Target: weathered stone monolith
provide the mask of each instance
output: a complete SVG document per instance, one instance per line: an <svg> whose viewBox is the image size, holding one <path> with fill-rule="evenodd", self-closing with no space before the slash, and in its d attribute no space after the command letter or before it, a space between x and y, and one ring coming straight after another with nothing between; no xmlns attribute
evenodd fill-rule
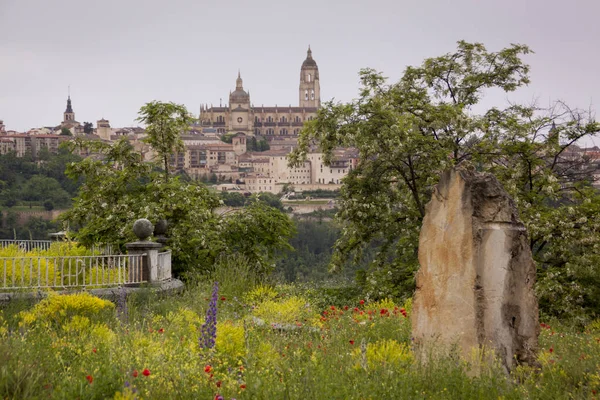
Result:
<svg viewBox="0 0 600 400"><path fill-rule="evenodd" d="M493 350L508 372L518 363L534 364L539 331L537 298L534 293L535 267L524 226L519 219L514 202L493 175L475 172L464 164L443 173L427 207L419 242L419 269L416 280L417 287L412 312L412 332L417 349L446 349L457 345L462 357L469 358L476 349Z"/></svg>

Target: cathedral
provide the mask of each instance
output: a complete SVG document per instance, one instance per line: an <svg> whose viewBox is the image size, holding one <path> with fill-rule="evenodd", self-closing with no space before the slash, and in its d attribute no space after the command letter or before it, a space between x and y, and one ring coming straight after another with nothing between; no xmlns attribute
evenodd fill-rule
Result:
<svg viewBox="0 0 600 400"><path fill-rule="evenodd" d="M235 91L229 93L229 106L211 107L203 105L200 110L200 122L203 127L216 129L217 133L243 133L250 136L293 136L298 134L305 121L315 119L320 103L320 95L319 74L317 64L312 56L312 52L309 46L307 56L301 65L299 91L299 106L283 106L257 107L253 106L250 100L250 94L244 90L241 76L238 71Z"/></svg>

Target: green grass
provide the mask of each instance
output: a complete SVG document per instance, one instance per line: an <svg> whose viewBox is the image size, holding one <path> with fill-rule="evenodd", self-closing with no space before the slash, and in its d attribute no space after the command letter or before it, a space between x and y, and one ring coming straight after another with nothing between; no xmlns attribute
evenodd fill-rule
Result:
<svg viewBox="0 0 600 400"><path fill-rule="evenodd" d="M213 275L193 278L182 295L164 297L148 291L133 295L115 309L76 296L67 301L35 308L25 303L15 303L0 314L0 398L155 398L214 399L218 393L226 399L432 399L589 399L600 389L600 323L594 323L582 332L551 320L551 328L543 328L540 336L539 369L520 368L509 377L494 363L473 374L476 365L453 354L419 363L411 350L410 321L403 313L410 314L410 302L400 305L391 301L362 303L354 294L330 295L324 303L320 287L260 284L242 258L222 262ZM215 349L202 350L198 343L214 280L219 280L217 340Z"/></svg>

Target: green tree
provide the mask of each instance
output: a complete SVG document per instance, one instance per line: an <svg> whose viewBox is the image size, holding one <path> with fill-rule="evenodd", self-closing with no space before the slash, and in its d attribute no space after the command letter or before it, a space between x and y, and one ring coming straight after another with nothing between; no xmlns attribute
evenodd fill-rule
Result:
<svg viewBox="0 0 600 400"><path fill-rule="evenodd" d="M221 192L220 196L226 206L233 207L240 207L244 206L246 199L243 194L242 194L238 192Z"/></svg>
<svg viewBox="0 0 600 400"><path fill-rule="evenodd" d="M180 135L188 130L190 125L194 119L183 105L153 101L145 105L140 109L137 121L146 124L146 132L147 136L143 141L150 145L162 162L166 182L169 178L169 159L174 152L183 151L184 149Z"/></svg>
<svg viewBox="0 0 600 400"><path fill-rule="evenodd" d="M45 210L50 211L54 209L54 202L53 204L52 200L48 200L44 201L43 205L45 209Z"/></svg>
<svg viewBox="0 0 600 400"><path fill-rule="evenodd" d="M270 149L270 146L268 142L264 139L263 139L259 141L257 145L257 151L262 152L262 151L266 151Z"/></svg>
<svg viewBox="0 0 600 400"><path fill-rule="evenodd" d="M283 205L281 201L280 197L272 193L266 192L262 192L257 195L258 200L270 206L279 210L283 210Z"/></svg>
<svg viewBox="0 0 600 400"><path fill-rule="evenodd" d="M567 175L574 165L561 158L570 144L599 131L594 121L585 122L566 112L560 122L559 134L567 140L564 144L542 138L543 128L558 117L530 107L509 106L506 110L491 109L478 115L476 108L487 89L512 91L529 82L529 68L521 58L530 51L526 46L514 45L497 52L488 52L483 45L459 42L456 52L427 60L419 67L408 67L399 82L390 85L382 75L370 69L361 70L362 88L358 99L348 104L326 103L315 120L306 124L299 137L299 147L289 158L293 165L304 158L312 142L318 141L327 163L332 162L333 150L339 146L358 148L359 164L344 180L338 203L338 217L343 226L341 238L337 242L332 264L334 270L353 254L357 259L368 245L377 244L379 250L365 282L367 291L375 296L409 296L412 292L417 261L418 236L427 201L443 170L463 160L469 160L482 170L495 173L515 198L532 240L532 247L539 262L545 263L543 257L556 258L556 246L565 246L560 257L563 273L567 273L570 262L578 262L574 254L599 254L593 247L585 247L582 241L576 242L578 250L549 233L554 225L564 238L584 234L583 224L568 226L551 220L568 211L557 206L571 207L591 219L594 200L586 204L585 198L593 195L587 181ZM538 227L540 218L549 223L547 228ZM599 236L595 222L588 232ZM560 194L544 200L549 190ZM541 264L548 272L554 267Z"/></svg>
<svg viewBox="0 0 600 400"><path fill-rule="evenodd" d="M93 134L94 129L93 128L93 124L90 122L84 122L83 127L83 132L86 134Z"/></svg>
<svg viewBox="0 0 600 400"><path fill-rule="evenodd" d="M72 136L72 134L70 130L68 128L65 127L61 128L61 130L60 135L65 136Z"/></svg>
<svg viewBox="0 0 600 400"><path fill-rule="evenodd" d="M40 175L34 175L26 182L21 191L21 197L23 200L41 202L48 200L52 201L57 207L68 207L70 203L70 196L61 186L59 182L54 179Z"/></svg>

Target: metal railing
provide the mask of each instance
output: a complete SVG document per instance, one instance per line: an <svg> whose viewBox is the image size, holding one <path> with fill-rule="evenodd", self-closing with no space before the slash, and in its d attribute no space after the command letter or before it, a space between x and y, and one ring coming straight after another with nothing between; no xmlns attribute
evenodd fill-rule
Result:
<svg viewBox="0 0 600 400"><path fill-rule="evenodd" d="M17 246L20 251L27 252L35 250L40 250L45 251L49 250L53 243L65 243L61 242L46 240L16 240L0 239L0 249L2 249L11 246ZM105 244L101 245L92 245L90 249L94 254L108 255L114 252L113 246L109 244ZM72 242L76 245L78 243Z"/></svg>
<svg viewBox="0 0 600 400"><path fill-rule="evenodd" d="M0 239L0 248L4 248L9 246L16 245L20 250L25 251L30 251L35 249L44 250L48 250L53 242L49 240L12 240Z"/></svg>
<svg viewBox="0 0 600 400"><path fill-rule="evenodd" d="M136 284L145 282L144 268L147 254L139 255L109 255L87 256L27 257L0 257L0 289L29 289L62 288L77 287L82 288L118 286Z"/></svg>

